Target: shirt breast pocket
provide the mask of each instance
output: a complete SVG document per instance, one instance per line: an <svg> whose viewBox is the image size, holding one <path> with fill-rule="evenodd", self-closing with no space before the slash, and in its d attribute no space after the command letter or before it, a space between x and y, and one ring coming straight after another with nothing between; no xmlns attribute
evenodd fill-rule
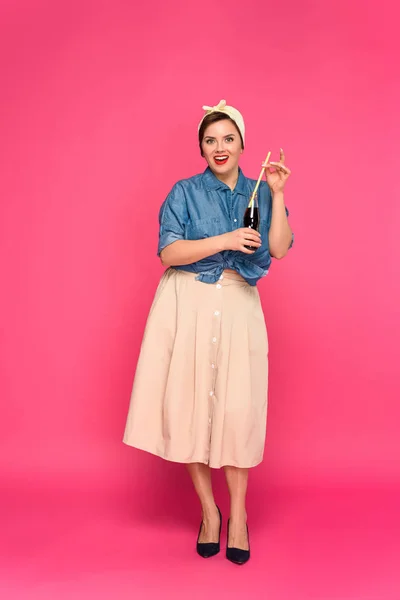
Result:
<svg viewBox="0 0 400 600"><path fill-rule="evenodd" d="M186 239L191 240L195 240L202 239L215 236L226 232L220 219L215 217L210 218L191 221L187 224L185 234Z"/></svg>

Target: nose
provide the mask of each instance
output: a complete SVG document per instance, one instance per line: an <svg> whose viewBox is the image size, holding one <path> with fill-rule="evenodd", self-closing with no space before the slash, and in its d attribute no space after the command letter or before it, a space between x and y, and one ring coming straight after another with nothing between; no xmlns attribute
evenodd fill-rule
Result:
<svg viewBox="0 0 400 600"><path fill-rule="evenodd" d="M223 152L224 150L224 140L220 140L218 141L217 139L217 152Z"/></svg>

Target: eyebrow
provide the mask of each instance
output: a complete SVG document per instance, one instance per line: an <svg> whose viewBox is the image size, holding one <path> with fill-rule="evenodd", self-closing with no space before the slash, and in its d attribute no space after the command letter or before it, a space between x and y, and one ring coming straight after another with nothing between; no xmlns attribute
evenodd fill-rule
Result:
<svg viewBox="0 0 400 600"><path fill-rule="evenodd" d="M222 137L235 137L235 134L233 133L229 133L231 134L227 134ZM204 140L205 139L215 139L215 137L211 136L205 136Z"/></svg>

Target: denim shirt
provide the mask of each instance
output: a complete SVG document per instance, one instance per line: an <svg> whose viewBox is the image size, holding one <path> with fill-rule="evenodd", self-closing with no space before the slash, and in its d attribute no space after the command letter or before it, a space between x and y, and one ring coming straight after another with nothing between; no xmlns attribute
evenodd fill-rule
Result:
<svg viewBox="0 0 400 600"><path fill-rule="evenodd" d="M177 182L162 205L159 214L160 230L159 234L158 255L168 245L178 240L197 240L222 234L243 227L243 217L257 180L246 178L240 168L238 181L233 191L215 176L209 167L202 173ZM258 190L259 218L259 230L262 240L262 246L251 255L238 251L228 250L220 252L188 265L177 266L173 268L198 273L196 279L206 283L215 283L220 277L224 269L235 269L250 285L255 286L260 278L267 275L271 262L268 241L268 232L270 227L272 211L272 199L270 189L267 183L262 181Z"/></svg>

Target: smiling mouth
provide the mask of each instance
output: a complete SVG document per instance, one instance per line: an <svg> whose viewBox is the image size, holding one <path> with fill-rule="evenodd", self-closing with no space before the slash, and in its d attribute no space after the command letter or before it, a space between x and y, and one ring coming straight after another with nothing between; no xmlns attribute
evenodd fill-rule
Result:
<svg viewBox="0 0 400 600"><path fill-rule="evenodd" d="M223 155L221 156L214 156L214 160L216 164L221 165L225 164L228 160L229 156L227 155Z"/></svg>

